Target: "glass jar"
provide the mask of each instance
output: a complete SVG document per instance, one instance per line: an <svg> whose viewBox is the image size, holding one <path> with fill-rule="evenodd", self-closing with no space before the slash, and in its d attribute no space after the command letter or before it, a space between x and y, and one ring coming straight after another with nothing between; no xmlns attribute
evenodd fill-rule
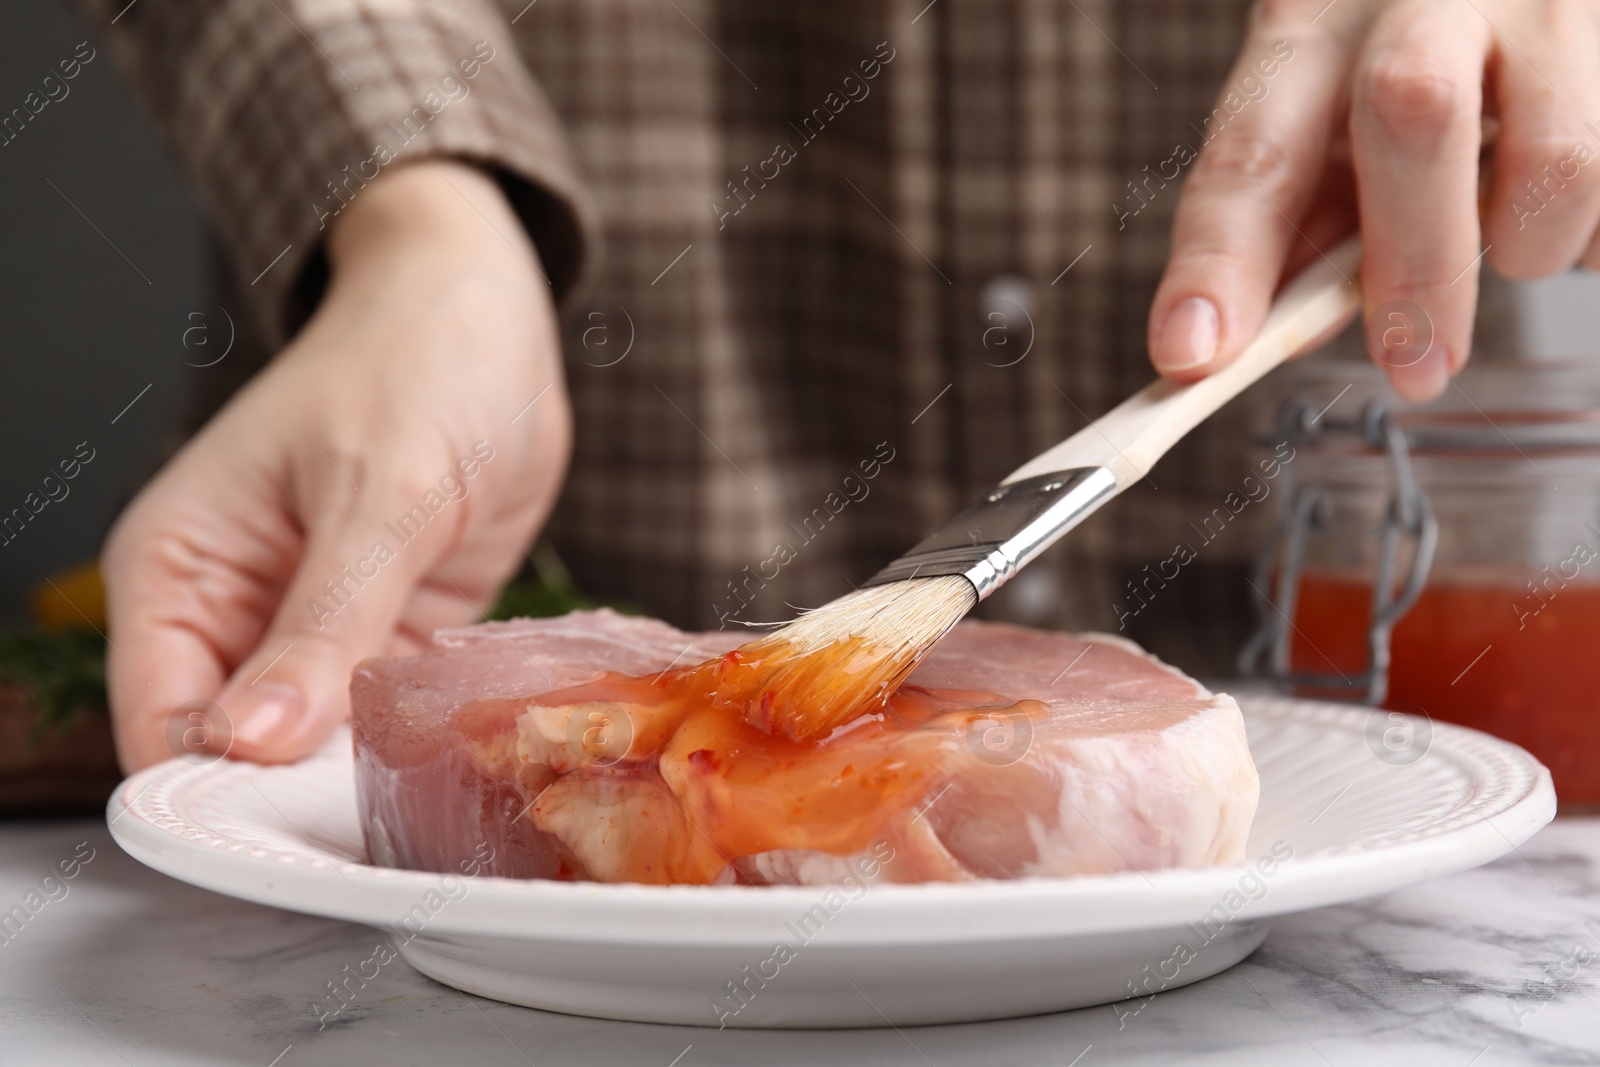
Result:
<svg viewBox="0 0 1600 1067"><path fill-rule="evenodd" d="M1254 579L1263 626L1240 659L1243 667L1308 695L1341 697L1474 727L1524 746L1550 768L1563 804L1600 804L1600 504L1600 366L1579 364L1502 364L1469 368L1440 401L1421 408L1401 403L1373 365L1306 361L1283 375L1277 417L1260 437L1271 448L1287 440L1293 447L1278 524L1262 553Z"/></svg>

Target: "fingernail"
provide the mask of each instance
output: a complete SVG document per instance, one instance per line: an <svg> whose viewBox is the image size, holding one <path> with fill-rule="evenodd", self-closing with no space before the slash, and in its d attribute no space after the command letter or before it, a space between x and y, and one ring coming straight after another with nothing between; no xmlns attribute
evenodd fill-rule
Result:
<svg viewBox="0 0 1600 1067"><path fill-rule="evenodd" d="M1393 388L1406 402L1421 403L1430 401L1441 395L1448 386L1450 361L1448 350L1436 344L1425 352L1421 359L1409 365L1390 368L1389 375Z"/></svg>
<svg viewBox="0 0 1600 1067"><path fill-rule="evenodd" d="M306 702L302 693L295 687L279 682L264 681L244 689L228 710L236 724L234 734L236 741L258 747L281 741L291 735L304 720L306 713Z"/></svg>
<svg viewBox="0 0 1600 1067"><path fill-rule="evenodd" d="M1159 332L1151 361L1161 371L1175 371L1193 368L1209 362L1215 357L1220 331L1220 318L1216 305L1204 297L1188 297L1176 304L1169 312Z"/></svg>

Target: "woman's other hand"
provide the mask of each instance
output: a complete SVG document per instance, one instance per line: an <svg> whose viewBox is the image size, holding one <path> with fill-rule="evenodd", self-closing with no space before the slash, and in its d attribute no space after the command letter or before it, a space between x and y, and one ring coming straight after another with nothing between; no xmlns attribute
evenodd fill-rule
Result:
<svg viewBox="0 0 1600 1067"><path fill-rule="evenodd" d="M426 161L402 165L359 191L331 228L328 245L331 279L325 298L306 328L184 448L118 519L104 554L110 621L109 688L120 760L129 772L173 755L169 720L186 703L208 700L224 709L213 745L231 742L232 756L271 762L295 759L316 748L347 715L351 670L362 657L416 651L436 627L472 622L521 560L559 491L570 448L570 419L550 291L518 219L491 178L462 163Z"/></svg>

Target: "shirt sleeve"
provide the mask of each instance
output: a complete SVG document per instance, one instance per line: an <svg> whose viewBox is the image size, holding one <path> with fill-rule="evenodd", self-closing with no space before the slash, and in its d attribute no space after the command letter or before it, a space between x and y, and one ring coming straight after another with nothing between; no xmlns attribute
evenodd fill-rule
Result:
<svg viewBox="0 0 1600 1067"><path fill-rule="evenodd" d="M572 288L594 239L596 221L555 113L517 55L508 24L490 0L138 0L76 0L175 149L229 252L269 340L279 344L303 324L323 292L328 272L322 243L331 220L386 168L411 157L448 156L480 163L496 173L527 227L558 298Z"/></svg>

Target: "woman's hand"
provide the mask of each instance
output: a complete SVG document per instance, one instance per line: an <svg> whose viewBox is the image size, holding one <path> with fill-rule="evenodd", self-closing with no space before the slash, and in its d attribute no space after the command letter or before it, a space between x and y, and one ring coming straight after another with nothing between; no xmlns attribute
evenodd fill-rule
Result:
<svg viewBox="0 0 1600 1067"><path fill-rule="evenodd" d="M1365 249L1363 279L1368 349L1407 399L1426 400L1441 393L1470 353L1480 251L1505 277L1528 278L1554 273L1580 262L1600 268L1600 2L1585 0L1261 0L1255 8L1246 42L1205 130L1208 138L1177 207L1172 255L1151 311L1148 346L1157 369L1180 381L1201 377L1230 361L1257 333L1279 280L1360 223ZM1479 161L1485 114L1498 126L1493 179L1480 219ZM1286 50L1293 53L1268 80L1258 63Z"/></svg>
<svg viewBox="0 0 1600 1067"><path fill-rule="evenodd" d="M570 423L550 294L519 221L491 179L466 165L431 161L400 166L360 191L330 230L330 289L312 321L258 378L244 388L131 504L112 532L105 554L110 620L109 688L120 760L128 771L173 756L171 716L189 701L210 701L224 709L212 744L240 758L288 761L312 751L347 715L351 669L362 657L416 651L435 627L472 622L523 557L558 493L570 449Z"/></svg>

